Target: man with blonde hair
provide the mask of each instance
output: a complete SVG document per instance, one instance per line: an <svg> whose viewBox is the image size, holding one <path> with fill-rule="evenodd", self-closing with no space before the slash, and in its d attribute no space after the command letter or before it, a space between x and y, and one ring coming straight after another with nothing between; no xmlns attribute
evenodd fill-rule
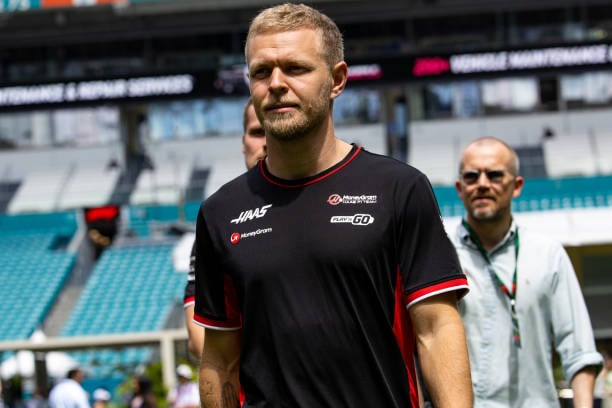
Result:
<svg viewBox="0 0 612 408"><path fill-rule="evenodd" d="M333 104L346 85L348 70L343 54L342 35L332 20L309 6L288 3L263 10L251 23L245 49L254 108L267 136L267 156L254 168L223 186L201 205L196 227L196 294L195 321L206 327L206 339L200 367L200 396L204 407L239 407L238 391L242 385L246 398L243 407L418 407L414 355L418 353L425 382L437 407L471 407L471 386L465 336L456 303L468 287L443 225L429 181L420 171L391 158L374 154L336 138L333 122Z"/></svg>

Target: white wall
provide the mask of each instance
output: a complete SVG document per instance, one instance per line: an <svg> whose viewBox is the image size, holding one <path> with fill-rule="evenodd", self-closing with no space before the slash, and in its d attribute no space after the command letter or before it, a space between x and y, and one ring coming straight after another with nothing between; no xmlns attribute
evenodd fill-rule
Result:
<svg viewBox="0 0 612 408"><path fill-rule="evenodd" d="M428 121L414 121L409 126L410 137L409 162L429 176L432 182L440 184L452 184L456 175L460 154L468 143L474 139L484 136L492 136L500 138L512 146L536 146L542 144L543 128L548 127L555 132L556 137L545 143L550 143L555 157L549 158L554 161L551 171L552 176L608 174L612 171L608 163L612 153L612 109L557 113L543 113L501 116L485 118L455 119ZM571 145L574 140L576 149L554 149L557 143L556 139ZM597 145L591 148L588 135L593 135L593 139ZM602 163L595 169L595 162Z"/></svg>

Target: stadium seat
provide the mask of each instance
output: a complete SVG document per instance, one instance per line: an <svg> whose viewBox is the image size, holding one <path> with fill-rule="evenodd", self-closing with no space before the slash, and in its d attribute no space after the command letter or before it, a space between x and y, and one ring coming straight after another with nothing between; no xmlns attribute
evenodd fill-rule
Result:
<svg viewBox="0 0 612 408"><path fill-rule="evenodd" d="M170 312L176 304L180 303L185 282L185 275L174 272L171 255L172 243L143 243L139 245L107 249L97 263L66 323L61 332L62 336L90 335L152 331L163 329ZM146 348L137 348L136 352L118 355L117 352L98 350L85 357L79 354L72 355L84 365L90 366L94 359L98 365L95 370L111 370L115 368L107 366L112 362L127 366L142 362L142 355L148 353Z"/></svg>
<svg viewBox="0 0 612 408"><path fill-rule="evenodd" d="M575 134L559 134L552 138L546 139L543 144L543 150L547 173L551 178L562 177L585 176L593 176L597 174L597 168L592 136L587 133L577 133Z"/></svg>
<svg viewBox="0 0 612 408"><path fill-rule="evenodd" d="M26 340L43 321L70 274L76 260L76 255L63 249L57 250L54 245L59 236L72 235L76 229L75 219L67 214L59 213L58 214L24 215L8 215L0 216L0 294L0 316L2 316L2 329L0 329L0 340ZM15 305L19 305L20 313L15 313Z"/></svg>
<svg viewBox="0 0 612 408"><path fill-rule="evenodd" d="M82 164L73 169L72 173L62 191L59 199L58 206L59 210L66 209L88 207L100 206L108 204L120 176L120 171L118 168L106 169L106 163L101 162L86 164Z"/></svg>
<svg viewBox="0 0 612 408"><path fill-rule="evenodd" d="M29 173L22 182L8 206L7 212L11 214L31 212L50 212L56 210L58 200L69 175L70 168L67 164L62 166L52 167L45 169L35 170Z"/></svg>

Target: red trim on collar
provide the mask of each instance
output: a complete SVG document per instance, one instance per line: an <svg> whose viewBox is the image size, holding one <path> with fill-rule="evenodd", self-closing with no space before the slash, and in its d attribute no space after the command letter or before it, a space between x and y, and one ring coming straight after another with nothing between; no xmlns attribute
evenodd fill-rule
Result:
<svg viewBox="0 0 612 408"><path fill-rule="evenodd" d="M322 180L338 172L352 161L358 154L362 148L361 146L357 146L355 150L351 156L347 158L336 168L328 172L323 172L325 173L318 177L301 184L285 184L274 180L267 175L264 169L263 164L263 160L260 159L259 166L261 173L265 180L272 184L280 187L291 188L299 188L307 186L313 184Z"/></svg>

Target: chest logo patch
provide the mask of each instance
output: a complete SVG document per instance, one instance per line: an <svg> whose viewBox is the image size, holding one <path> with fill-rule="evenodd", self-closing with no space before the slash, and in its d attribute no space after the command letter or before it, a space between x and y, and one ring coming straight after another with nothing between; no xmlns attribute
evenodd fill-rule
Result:
<svg viewBox="0 0 612 408"><path fill-rule="evenodd" d="M235 232L230 235L230 242L233 246L234 245L238 244L241 240L247 238L256 237L263 234L267 234L272 232L272 228L270 227L266 227L268 228L260 228L254 231L246 232L243 233Z"/></svg>
<svg viewBox="0 0 612 408"><path fill-rule="evenodd" d="M264 216L269 208L273 205L269 204L263 206L259 208L251 209L242 211L238 217L231 220L230 223L238 224L255 219L256 218L260 218Z"/></svg>
<svg viewBox="0 0 612 408"><path fill-rule="evenodd" d="M354 225L363 226L371 224L374 222L374 217L369 214L357 214L349 216L332 216L329 223L348 223Z"/></svg>
<svg viewBox="0 0 612 408"><path fill-rule="evenodd" d="M359 195L342 195L333 193L327 198L327 203L334 206L341 204L377 204L377 195L369 195L365 194Z"/></svg>

